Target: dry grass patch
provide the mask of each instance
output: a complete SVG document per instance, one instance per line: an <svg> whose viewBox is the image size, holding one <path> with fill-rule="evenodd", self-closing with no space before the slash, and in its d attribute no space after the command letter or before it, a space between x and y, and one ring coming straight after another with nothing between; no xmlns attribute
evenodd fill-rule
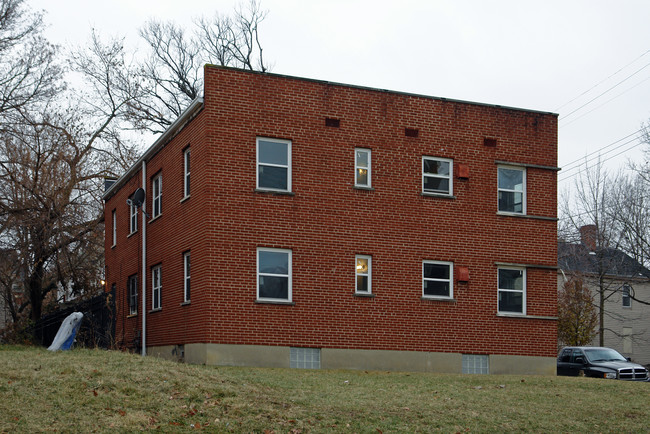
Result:
<svg viewBox="0 0 650 434"><path fill-rule="evenodd" d="M174 431L192 428L221 432L315 432L332 431L361 432L561 431L605 431L646 432L650 422L650 384L563 377L473 376L353 371L319 371L243 368L221 368L181 364L114 351L91 350L51 353L42 349L19 347L0 347L0 431L38 432L45 431L86 432L115 430L128 431L147 429Z"/></svg>

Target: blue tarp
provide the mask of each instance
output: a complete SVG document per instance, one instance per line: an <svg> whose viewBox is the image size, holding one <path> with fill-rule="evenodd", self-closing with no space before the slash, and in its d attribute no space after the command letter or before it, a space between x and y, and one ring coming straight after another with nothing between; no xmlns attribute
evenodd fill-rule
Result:
<svg viewBox="0 0 650 434"><path fill-rule="evenodd" d="M64 319L53 341L48 350L52 351L63 350L68 350L72 347L74 340L83 318L83 314L79 312L74 312Z"/></svg>

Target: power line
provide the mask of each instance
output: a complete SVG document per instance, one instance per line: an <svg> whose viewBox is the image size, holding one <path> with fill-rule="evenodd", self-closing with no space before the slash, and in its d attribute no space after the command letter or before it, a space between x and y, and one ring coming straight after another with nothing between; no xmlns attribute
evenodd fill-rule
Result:
<svg viewBox="0 0 650 434"><path fill-rule="evenodd" d="M609 92L617 87L637 74L649 66L650 66L650 62L616 84L580 106L567 114L558 119L561 120L566 118L576 112L580 110L591 103Z"/></svg>
<svg viewBox="0 0 650 434"><path fill-rule="evenodd" d="M570 104L591 91L619 73L631 65L636 62L650 52L650 50L646 51L632 61L627 64L609 76L594 85L590 88L583 92L581 94L554 110L554 112L559 112L559 110Z"/></svg>
<svg viewBox="0 0 650 434"><path fill-rule="evenodd" d="M585 159L595 154L600 154L603 150L611 147L617 144L622 141L627 139L643 131L643 128L640 129L622 138L617 140L594 151L568 163L563 166L563 172L574 170L570 167L577 163L581 166Z"/></svg>
<svg viewBox="0 0 650 434"><path fill-rule="evenodd" d="M631 65L650 52L650 49L636 58L632 61L621 68L617 71L606 78L597 83L576 97L554 110L554 112L559 112L559 110L570 104L591 91L592 90L608 80L613 77L626 68Z"/></svg>
<svg viewBox="0 0 650 434"><path fill-rule="evenodd" d="M649 76L636 84L615 96L611 98L602 104L592 109L587 112L582 114L576 118L573 119L568 122L562 124L560 127L564 127L569 125L585 116L602 107L610 102L642 84L647 81L650 80L650 76Z"/></svg>
<svg viewBox="0 0 650 434"><path fill-rule="evenodd" d="M593 165L590 166L586 164L584 165L586 166L579 171L557 180L561 182L568 179L573 177L593 167ZM613 158L631 150L640 145L644 143L638 142L633 145L623 150L618 153L611 156L608 158ZM616 148L611 150L606 153L612 152L621 147ZM569 170L574 170L581 166L577 166ZM620 146L622 146L633 141L631 140ZM598 157L593 157L590 161Z"/></svg>

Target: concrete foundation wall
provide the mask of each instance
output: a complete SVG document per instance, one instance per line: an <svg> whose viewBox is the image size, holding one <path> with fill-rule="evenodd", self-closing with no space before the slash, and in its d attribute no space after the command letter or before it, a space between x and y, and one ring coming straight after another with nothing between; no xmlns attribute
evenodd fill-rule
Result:
<svg viewBox="0 0 650 434"><path fill-rule="evenodd" d="M449 373L462 374L462 354L458 353L342 349L322 348L321 353L321 369L380 370L416 372ZM148 348L148 354L171 360L181 360L180 355L183 351L185 362L190 363L223 366L290 368L290 347L281 346L232 345L199 343L180 346L165 346ZM548 357L505 355L489 355L489 373L500 375L556 375L556 359Z"/></svg>
<svg viewBox="0 0 650 434"><path fill-rule="evenodd" d="M525 375L545 375L556 376L557 359L554 357L536 357L526 356L504 355L490 355L489 359L490 367L490 374Z"/></svg>

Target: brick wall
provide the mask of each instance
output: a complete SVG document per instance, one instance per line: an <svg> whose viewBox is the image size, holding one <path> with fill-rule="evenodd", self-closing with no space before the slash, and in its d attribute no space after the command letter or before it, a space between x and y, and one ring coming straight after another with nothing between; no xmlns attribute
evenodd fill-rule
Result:
<svg viewBox="0 0 650 434"><path fill-rule="evenodd" d="M556 350L556 323L544 317L556 316L556 271L537 267L527 268L527 318L497 317L497 262L556 266L556 171L547 168L557 166L557 119L555 115L404 94L217 67L205 67L205 106L199 115L147 163L147 189L155 173L163 172L163 214L147 225L148 267L163 264L162 310L148 314L147 345L170 345L194 342L526 355L554 357ZM142 182L138 173L106 201L107 222L114 208L118 215L118 243L114 249L107 240L107 279L124 292L128 276L138 272L140 232L128 238L128 208L124 201ZM293 305L256 303L256 250L259 246L293 250ZM292 140L292 195L256 192L256 140L257 136ZM527 168L527 215L546 219L497 215L497 161L543 166ZM450 261L469 270L469 282L454 282L454 301L422 300L422 260ZM453 199L421 195L423 155L452 159L456 175L460 164L468 167L469 177L453 179ZM354 189L354 147L372 149L372 190ZM372 255L372 297L354 296L356 254ZM192 255L192 303L183 305L182 254L188 249ZM192 152L192 198L182 201L183 150L190 144ZM141 317L119 319L117 328L127 342L140 327ZM340 119L340 127L326 127L325 117ZM405 136L405 128L418 129L417 137ZM496 146L485 146L484 138L496 139ZM152 279L147 276L149 299Z"/></svg>

